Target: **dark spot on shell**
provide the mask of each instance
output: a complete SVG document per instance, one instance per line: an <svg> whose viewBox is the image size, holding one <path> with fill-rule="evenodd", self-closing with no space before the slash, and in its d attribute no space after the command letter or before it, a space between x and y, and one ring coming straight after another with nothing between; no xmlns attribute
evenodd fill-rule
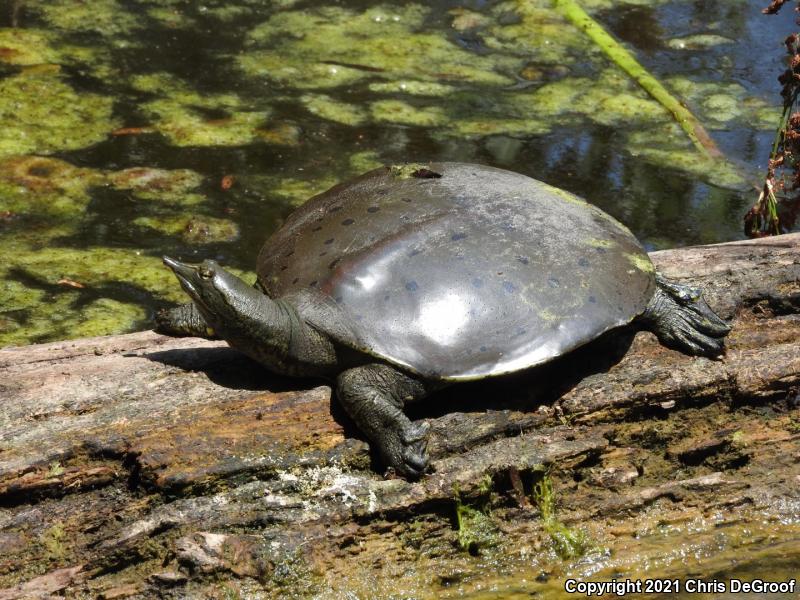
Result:
<svg viewBox="0 0 800 600"><path fill-rule="evenodd" d="M480 288L482 287L484 282L481 278L473 278L471 282L472 286L476 288Z"/></svg>
<svg viewBox="0 0 800 600"><path fill-rule="evenodd" d="M297 284L299 280L299 278L295 278L294 280L293 278L292 284Z"/></svg>
<svg viewBox="0 0 800 600"><path fill-rule="evenodd" d="M388 301L390 299L390 295L386 294L383 298L384 301Z"/></svg>
<svg viewBox="0 0 800 600"><path fill-rule="evenodd" d="M351 218L350 218L343 220L341 223L342 225L347 226L351 225L355 223L355 220Z"/></svg>
<svg viewBox="0 0 800 600"><path fill-rule="evenodd" d="M328 268L329 269L334 269L339 262L340 260L340 258L338 258L329 263Z"/></svg>
<svg viewBox="0 0 800 600"><path fill-rule="evenodd" d="M280 271L284 271L288 268L287 265L283 265L280 267Z"/></svg>
<svg viewBox="0 0 800 600"><path fill-rule="evenodd" d="M414 201L411 198L405 197L401 199L403 202L410 203Z"/></svg>
<svg viewBox="0 0 800 600"><path fill-rule="evenodd" d="M329 245L333 243L334 242L334 238L331 238L324 241L325 246L326 245Z"/></svg>
<svg viewBox="0 0 800 600"><path fill-rule="evenodd" d="M503 286L504 290L508 293L513 293L517 290L516 286L512 283L508 281L504 281Z"/></svg>
<svg viewBox="0 0 800 600"><path fill-rule="evenodd" d="M401 220L406 221L410 220L410 217L407 215L402 215L401 218Z"/></svg>
<svg viewBox="0 0 800 600"><path fill-rule="evenodd" d="M405 285L406 290L413 292L417 290L418 289L418 285L414 280L407 282Z"/></svg>
<svg viewBox="0 0 800 600"><path fill-rule="evenodd" d="M409 254L410 257L412 257L422 253L422 250L418 249L413 249Z"/></svg>
<svg viewBox="0 0 800 600"><path fill-rule="evenodd" d="M324 251L318 254L320 255L318 256L322 257L328 254L326 253L328 252Z"/></svg>
<svg viewBox="0 0 800 600"><path fill-rule="evenodd" d="M317 226L313 228L312 231L317 232L322 230L322 228L321 226Z"/></svg>
<svg viewBox="0 0 800 600"><path fill-rule="evenodd" d="M524 265L528 265L529 264L529 260L527 257L521 256L517 256L516 259L519 262Z"/></svg>
<svg viewBox="0 0 800 600"><path fill-rule="evenodd" d="M319 281L315 280L309 283L309 286L312 287L316 286L318 282Z"/></svg>
<svg viewBox="0 0 800 600"><path fill-rule="evenodd" d="M294 254L294 250L291 250L284 255L284 256L289 257L293 255Z"/></svg>
<svg viewBox="0 0 800 600"><path fill-rule="evenodd" d="M480 352L485 352L489 349L485 346L481 346L479 349Z"/></svg>
<svg viewBox="0 0 800 600"><path fill-rule="evenodd" d="M450 236L452 241L457 241L463 239L467 237L466 233L460 232L462 233L456 233Z"/></svg>
<svg viewBox="0 0 800 600"><path fill-rule="evenodd" d="M589 296L588 301L593 304L596 303L596 297L594 296Z"/></svg>
<svg viewBox="0 0 800 600"><path fill-rule="evenodd" d="M607 249L603 247L597 247L596 250L598 253L603 254L607 253Z"/></svg>
<svg viewBox="0 0 800 600"><path fill-rule="evenodd" d="M359 322L363 320L363 315L356 315L355 318L355 320Z"/></svg>
<svg viewBox="0 0 800 600"><path fill-rule="evenodd" d="M515 335L517 336L521 336L527 333L527 330L523 328L518 328L518 329Z"/></svg>
<svg viewBox="0 0 800 600"><path fill-rule="evenodd" d="M582 267L587 267L589 266L589 262L587 258L583 257L578 260L578 265Z"/></svg>
<svg viewBox="0 0 800 600"><path fill-rule="evenodd" d="M379 211L380 209L380 207L376 206L371 206L367 208L367 212L370 213L375 213Z"/></svg>
<svg viewBox="0 0 800 600"><path fill-rule="evenodd" d="M335 301L337 304L342 302L343 299L342 296L336 296L335 299Z"/></svg>
<svg viewBox="0 0 800 600"><path fill-rule="evenodd" d="M555 288L559 287L560 283L558 279L555 277L551 277L549 278L548 278L547 282L550 287Z"/></svg>
<svg viewBox="0 0 800 600"><path fill-rule="evenodd" d="M473 354L473 350L469 348L466 350L466 354L469 356Z"/></svg>
<svg viewBox="0 0 800 600"><path fill-rule="evenodd" d="M343 207L340 205L336 205L338 206L334 206L329 209L329 212L336 212L342 209Z"/></svg>

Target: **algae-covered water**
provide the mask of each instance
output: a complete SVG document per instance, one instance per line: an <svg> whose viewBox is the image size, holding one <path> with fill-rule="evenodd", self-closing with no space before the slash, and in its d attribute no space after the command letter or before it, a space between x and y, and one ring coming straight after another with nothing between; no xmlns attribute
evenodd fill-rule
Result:
<svg viewBox="0 0 800 600"><path fill-rule="evenodd" d="M650 249L741 238L741 217L754 198L753 185L766 159L778 113L777 76L782 69L782 40L792 27L791 14L765 18L753 1L586 0L583 5L634 52L641 61L702 120L730 160L711 163L698 153L669 115L575 29L554 12L548 0L493 2L480 0L388 3L275 0L0 0L0 289L0 346L146 329L156 308L182 300L177 284L159 261L165 252L187 259L215 258L237 270L250 271L262 240L301 202L336 182L386 162L439 160L474 161L520 171L583 195L628 225Z"/></svg>

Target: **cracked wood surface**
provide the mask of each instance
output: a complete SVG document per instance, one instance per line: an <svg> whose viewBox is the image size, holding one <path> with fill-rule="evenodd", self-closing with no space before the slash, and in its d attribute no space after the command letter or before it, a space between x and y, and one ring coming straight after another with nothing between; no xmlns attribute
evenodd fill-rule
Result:
<svg viewBox="0 0 800 600"><path fill-rule="evenodd" d="M611 542L656 505L659 520L716 507L722 519L744 510L772 518L800 501L798 394L800 377L800 233L774 238L653 253L653 261L667 276L703 287L710 305L734 324L723 360L691 358L661 347L650 333L617 332L529 374L452 387L412 410L412 417L430 419L433 473L416 484L375 475L366 444L320 382L277 378L219 342L161 337L151 332L0 349L0 588L0 599L65 595L79 597L214 597L227 584L245 595L312 594L308 589L357 589L360 579L346 565L350 556L395 556L393 564L376 567L367 589L399 579L393 571L411 558L394 547L418 530L443 543L427 570L450 569L466 560L453 543L452 509L455 497L472 498L483 493L487 476L493 484L494 528L505 529L506 543L520 548L520 535L543 536L535 508L514 505L510 472L520 472L527 483L549 468L560 494L560 510L565 523L592 523L594 536ZM418 597L443 593L430 574Z"/></svg>

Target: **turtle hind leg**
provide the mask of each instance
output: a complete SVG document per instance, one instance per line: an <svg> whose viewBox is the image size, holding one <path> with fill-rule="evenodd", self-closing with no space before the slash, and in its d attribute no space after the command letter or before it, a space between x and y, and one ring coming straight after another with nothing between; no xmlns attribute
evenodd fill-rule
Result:
<svg viewBox="0 0 800 600"><path fill-rule="evenodd" d="M676 349L688 354L712 357L719 355L724 351L724 339L730 331L730 326L715 313L704 300L700 289L671 282L660 274L656 274L657 289L641 318L645 328L653 332L665 346Z"/></svg>
<svg viewBox="0 0 800 600"><path fill-rule="evenodd" d="M377 450L386 466L392 468L399 474L412 479L420 477L428 466L427 437L429 426L425 423L412 423L402 411L405 402L419 399L427 395L428 390L422 382L388 365L380 364L369 364L344 371L337 378L337 396L340 403Z"/></svg>
<svg viewBox="0 0 800 600"><path fill-rule="evenodd" d="M209 339L218 339L213 330L206 322L193 303L188 303L172 308L159 310L155 316L155 332L163 334L178 337L194 336Z"/></svg>

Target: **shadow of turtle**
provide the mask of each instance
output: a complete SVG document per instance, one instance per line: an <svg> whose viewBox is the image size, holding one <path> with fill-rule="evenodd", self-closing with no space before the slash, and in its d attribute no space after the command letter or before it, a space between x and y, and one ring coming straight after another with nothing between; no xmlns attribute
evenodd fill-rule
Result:
<svg viewBox="0 0 800 600"><path fill-rule="evenodd" d="M521 412L535 411L540 405L550 405L571 390L587 377L606 372L619 362L629 349L637 332L633 327L615 329L572 351L545 364L515 373L449 386L434 394L436 402L424 400L408 407L406 411L411 419L435 418L454 412L478 412L488 410L513 410Z"/></svg>
<svg viewBox="0 0 800 600"><path fill-rule="evenodd" d="M186 371L202 372L216 385L230 389L255 391L282 392L303 390L318 386L319 380L287 377L273 373L257 362L232 348L223 346L174 349L152 352L138 356Z"/></svg>

